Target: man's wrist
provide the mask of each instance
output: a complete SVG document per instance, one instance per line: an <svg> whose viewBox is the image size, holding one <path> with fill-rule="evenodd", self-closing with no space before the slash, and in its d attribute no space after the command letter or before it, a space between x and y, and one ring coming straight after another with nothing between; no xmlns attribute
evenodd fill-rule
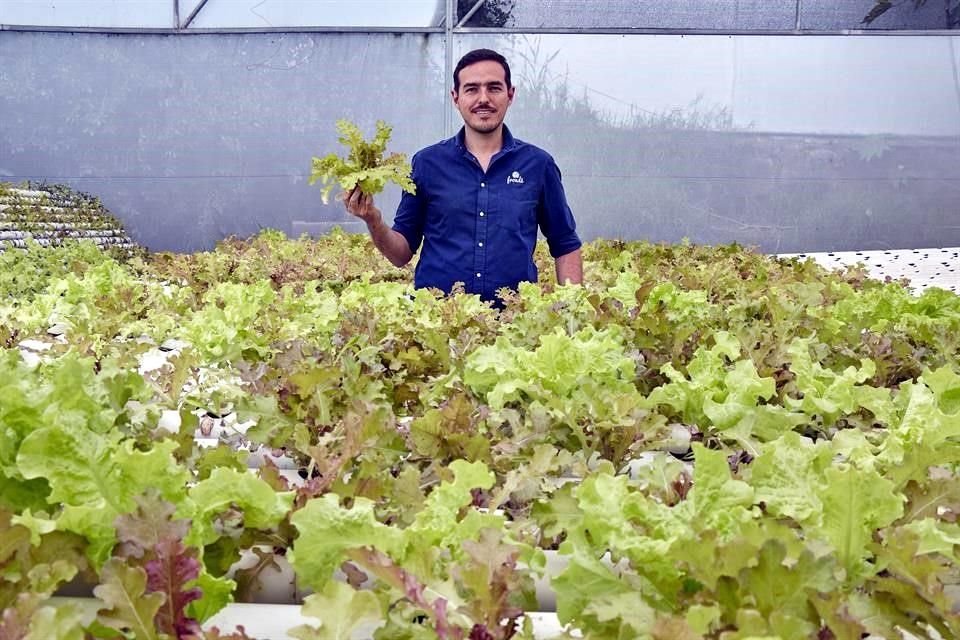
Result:
<svg viewBox="0 0 960 640"><path fill-rule="evenodd" d="M368 229L371 234L375 234L382 233L382 231L385 226L381 215L377 214L373 219L365 221Z"/></svg>

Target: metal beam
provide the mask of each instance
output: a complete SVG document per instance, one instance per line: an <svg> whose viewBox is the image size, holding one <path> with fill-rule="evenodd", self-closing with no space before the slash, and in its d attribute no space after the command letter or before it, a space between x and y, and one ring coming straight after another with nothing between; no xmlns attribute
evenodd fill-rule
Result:
<svg viewBox="0 0 960 640"><path fill-rule="evenodd" d="M179 2L179 0L172 0L173 6L174 28L179 29L180 27Z"/></svg>
<svg viewBox="0 0 960 640"><path fill-rule="evenodd" d="M187 29L202 9L207 4L208 0L201 0L190 14L184 23L180 28Z"/></svg>
<svg viewBox="0 0 960 640"><path fill-rule="evenodd" d="M71 33L130 34L190 35L195 34L248 34L311 33L390 34L394 35L413 34L431 34L444 35L445 29L436 27L354 27L332 26L302 27L262 27L192 28L188 30L165 27L89 27L67 26L19 25L0 24L0 31Z"/></svg>
<svg viewBox="0 0 960 640"><path fill-rule="evenodd" d="M960 30L938 29L918 30L842 29L833 30L795 29L780 30L768 29L761 30L654 28L624 28L620 27L598 28L568 27L516 27L506 28L484 27L463 27L454 30L458 34L531 35L566 34L579 35L669 35L692 36L706 35L717 36L893 36L920 36L931 35L960 37Z"/></svg>
<svg viewBox="0 0 960 640"><path fill-rule="evenodd" d="M461 28L480 8L485 2L485 0L478 0L474 5L459 21L456 26L457 28Z"/></svg>
<svg viewBox="0 0 960 640"><path fill-rule="evenodd" d="M670 35L693 36L904 36L943 36L960 37L960 30L937 29L925 30L881 30L875 29L817 30L739 30L679 29L625 28L580 28L576 27L550 28L457 28L448 31L445 27L376 27L352 26L269 27L192 28L188 30L179 30L174 28L116 27L91 27L0 24L0 31L96 33L195 34L313 33L430 34L450 36L456 34L533 35Z"/></svg>

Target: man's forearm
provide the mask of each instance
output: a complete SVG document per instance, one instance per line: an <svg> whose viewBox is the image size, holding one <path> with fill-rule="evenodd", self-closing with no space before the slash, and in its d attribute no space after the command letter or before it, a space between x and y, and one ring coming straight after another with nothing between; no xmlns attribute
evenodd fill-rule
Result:
<svg viewBox="0 0 960 640"><path fill-rule="evenodd" d="M405 237L385 224L381 218L375 222L367 225L372 241L377 248L394 266L401 267L407 264L413 256Z"/></svg>
<svg viewBox="0 0 960 640"><path fill-rule="evenodd" d="M558 284L582 284L583 275L581 251L579 248L569 253L555 258L555 264L557 280Z"/></svg>

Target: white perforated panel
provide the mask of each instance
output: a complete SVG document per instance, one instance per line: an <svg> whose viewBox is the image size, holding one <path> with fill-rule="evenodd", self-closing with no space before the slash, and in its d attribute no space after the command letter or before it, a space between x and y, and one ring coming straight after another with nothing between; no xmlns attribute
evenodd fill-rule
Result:
<svg viewBox="0 0 960 640"><path fill-rule="evenodd" d="M835 269L862 263L868 270L871 276L882 280L888 278L895 280L906 279L910 281L910 288L918 294L928 287L935 286L955 292L960 291L960 247L900 250L838 252L794 254L780 254L780 257L791 257L810 258L826 268Z"/></svg>

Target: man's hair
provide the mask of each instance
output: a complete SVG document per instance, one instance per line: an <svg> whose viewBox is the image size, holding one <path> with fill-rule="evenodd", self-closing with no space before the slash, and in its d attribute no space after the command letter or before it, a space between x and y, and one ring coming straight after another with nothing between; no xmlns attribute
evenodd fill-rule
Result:
<svg viewBox="0 0 960 640"><path fill-rule="evenodd" d="M453 73L454 91L458 93L460 85L459 73L463 68L476 63L484 61L493 61L498 63L504 68L506 85L508 89L511 87L511 74L509 65L505 57L496 51L488 49L476 49L469 52L462 57L457 64Z"/></svg>

